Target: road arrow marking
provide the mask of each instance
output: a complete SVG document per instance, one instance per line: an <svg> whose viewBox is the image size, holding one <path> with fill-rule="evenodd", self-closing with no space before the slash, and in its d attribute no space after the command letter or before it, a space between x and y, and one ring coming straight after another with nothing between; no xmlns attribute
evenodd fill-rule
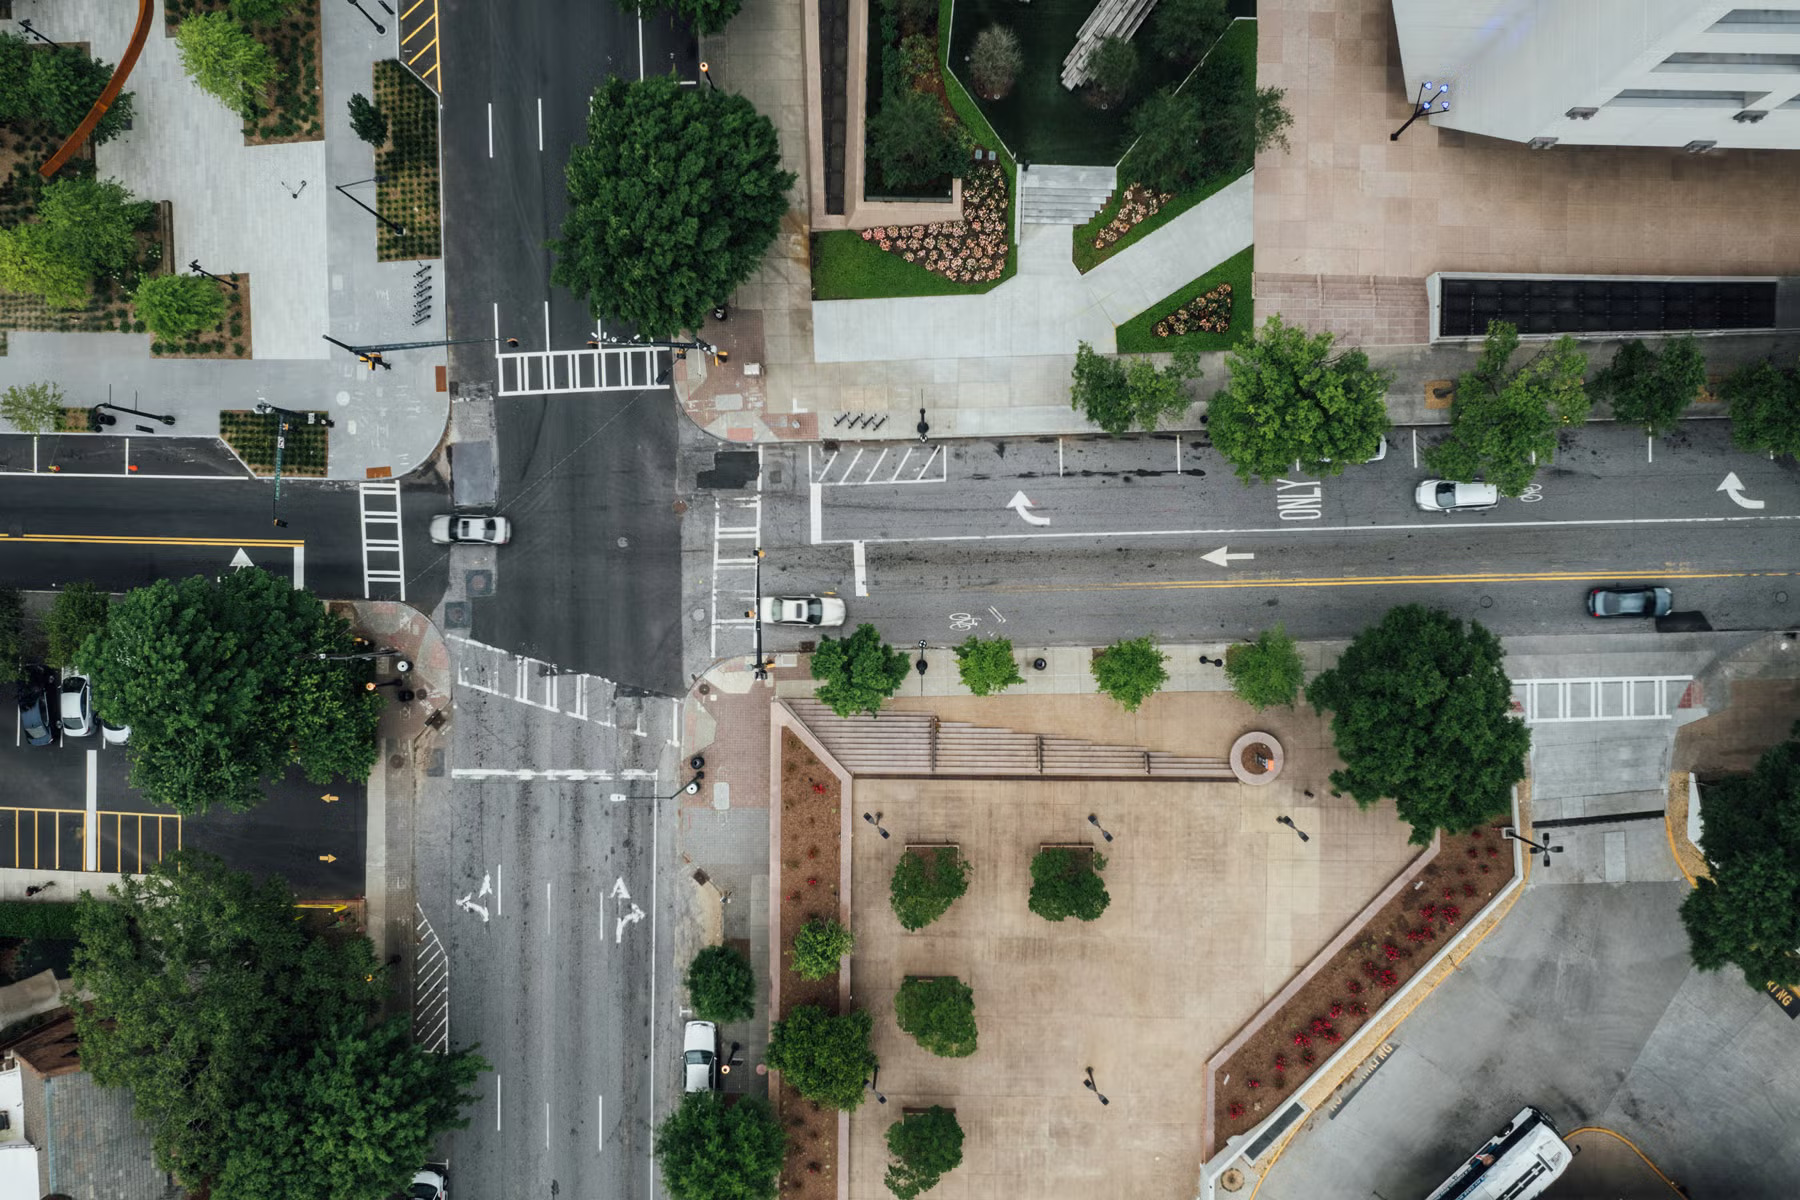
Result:
<svg viewBox="0 0 1800 1200"><path fill-rule="evenodd" d="M329 863L333 863L338 860L335 855L328 854L326 855L317 856L319 861Z"/></svg>
<svg viewBox="0 0 1800 1200"><path fill-rule="evenodd" d="M1716 490L1726 492L1731 500L1739 506L1746 509L1762 509L1765 501L1749 499L1742 495L1743 485L1734 472L1730 472Z"/></svg>
<svg viewBox="0 0 1800 1200"><path fill-rule="evenodd" d="M610 898L630 900L630 897L621 877L615 879L615 883L609 894Z"/></svg>
<svg viewBox="0 0 1800 1200"><path fill-rule="evenodd" d="M1037 516L1027 511L1033 504L1022 491L1017 491L1005 507L1015 510L1027 523L1038 526L1048 526L1051 522L1049 518Z"/></svg>
<svg viewBox="0 0 1800 1200"><path fill-rule="evenodd" d="M255 566L244 549L239 548L229 565L234 571Z"/></svg>
<svg viewBox="0 0 1800 1200"><path fill-rule="evenodd" d="M1249 560L1255 557L1254 553L1248 552L1229 552L1227 547L1222 546L1216 550L1201 556L1204 560L1221 567L1227 567L1232 560Z"/></svg>
<svg viewBox="0 0 1800 1200"><path fill-rule="evenodd" d="M615 931L615 944L621 943L624 929L628 924L642 920L645 914L634 902L629 913L617 919Z"/></svg>
<svg viewBox="0 0 1800 1200"><path fill-rule="evenodd" d="M336 794L326 793L320 797L323 802L328 803L334 803L339 801L340 797Z"/></svg>

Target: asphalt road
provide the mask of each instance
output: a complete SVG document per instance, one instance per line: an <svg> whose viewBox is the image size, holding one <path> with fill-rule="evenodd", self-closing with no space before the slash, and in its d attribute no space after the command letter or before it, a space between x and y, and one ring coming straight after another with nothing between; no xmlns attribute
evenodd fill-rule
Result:
<svg viewBox="0 0 1800 1200"><path fill-rule="evenodd" d="M1298 637L1350 636L1395 603L1425 602L1480 620L1503 634L1642 628L1642 622L1594 623L1581 608L1587 587L1617 581L1671 585L1677 610L1702 612L1716 629L1776 629L1795 619L1792 573L1800 569L1800 478L1792 466L1734 450L1725 422L1690 422L1674 437L1650 447L1640 433L1610 425L1591 425L1571 437L1529 501L1504 501L1493 511L1442 515L1418 511L1411 494L1429 472L1413 463L1414 430L1396 430L1386 460L1350 467L1341 476L1243 485L1205 442L1168 436L1121 439L1032 439L889 446L784 447L784 483L764 488L764 592L836 589L850 601L851 622L874 621L895 642L960 640L971 632L1001 632L1020 644L1098 644L1151 631L1174 640L1237 638L1280 620ZM768 633L771 646L788 648L803 635L784 629ZM867 596L859 595L856 560L860 542ZM1741 504L1720 486L1734 475ZM1024 513L1007 505L1022 492ZM1420 451L1436 431L1419 431Z"/></svg>

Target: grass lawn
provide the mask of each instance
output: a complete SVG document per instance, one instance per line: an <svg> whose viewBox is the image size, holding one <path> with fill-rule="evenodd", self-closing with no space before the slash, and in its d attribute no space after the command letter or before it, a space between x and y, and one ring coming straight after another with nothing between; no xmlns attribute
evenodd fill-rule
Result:
<svg viewBox="0 0 1800 1200"><path fill-rule="evenodd" d="M1189 349L1199 352L1227 350L1248 339L1251 335L1253 246L1246 249L1116 328L1117 352L1122 353L1151 353ZM1232 304L1229 330L1224 333L1200 332L1158 338L1154 331L1155 323L1195 297L1221 284L1228 283L1232 286Z"/></svg>
<svg viewBox="0 0 1800 1200"><path fill-rule="evenodd" d="M1138 224L1129 232L1103 249L1095 249L1094 242L1099 233L1117 214L1119 192L1108 203L1091 221L1075 230L1073 237L1073 259L1079 271L1084 273L1129 246L1228 185L1250 168L1246 163L1241 169L1230 170L1186 192L1180 193L1155 215ZM1249 65L1250 77L1254 81L1257 23L1253 20L1235 20L1206 57L1206 65L1227 66L1233 61ZM1128 156L1118 167L1119 191L1134 181Z"/></svg>

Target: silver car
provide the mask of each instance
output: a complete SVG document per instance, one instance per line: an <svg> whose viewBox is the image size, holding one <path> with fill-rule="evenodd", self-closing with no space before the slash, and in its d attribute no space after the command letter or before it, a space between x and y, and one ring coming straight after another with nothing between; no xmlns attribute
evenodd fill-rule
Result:
<svg viewBox="0 0 1800 1200"><path fill-rule="evenodd" d="M684 1035L684 1091L697 1092L714 1090L718 1083L717 1026L711 1022L694 1020L686 1023Z"/></svg>
<svg viewBox="0 0 1800 1200"><path fill-rule="evenodd" d="M1421 510L1444 513L1485 510L1495 508L1500 497L1496 485L1477 482L1472 483L1433 479L1419 483L1415 495L1416 503Z"/></svg>
<svg viewBox="0 0 1800 1200"><path fill-rule="evenodd" d="M831 627L840 626L845 622L846 606L843 600L833 596L805 595L801 596L765 596L760 598L759 608L761 621L767 624Z"/></svg>
<svg viewBox="0 0 1800 1200"><path fill-rule="evenodd" d="M431 541L438 544L470 543L502 545L510 542L511 526L506 517L452 514L441 514L432 517L427 528Z"/></svg>

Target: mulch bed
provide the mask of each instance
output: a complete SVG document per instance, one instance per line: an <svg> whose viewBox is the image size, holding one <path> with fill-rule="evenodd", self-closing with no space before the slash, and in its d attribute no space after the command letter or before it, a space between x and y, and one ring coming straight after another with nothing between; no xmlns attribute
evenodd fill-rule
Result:
<svg viewBox="0 0 1800 1200"><path fill-rule="evenodd" d="M783 967L778 1020L801 1005L815 1005L835 1014L838 1010L838 974L823 980L807 981L792 970L791 946L796 933L814 917L840 918L841 783L791 730L783 730L781 760L781 897L779 920ZM781 1177L782 1196L799 1200L836 1200L839 1157L837 1112L806 1099L783 1080L771 1098L787 1133L787 1157Z"/></svg>
<svg viewBox="0 0 1800 1200"><path fill-rule="evenodd" d="M258 116L243 122L245 145L263 145L322 140L324 133L321 111L322 75L320 52L320 0L301 0L275 21L249 23L244 27L267 48L282 71L265 96ZM229 0L165 0L165 34L172 37L184 16L229 11Z"/></svg>
<svg viewBox="0 0 1800 1200"><path fill-rule="evenodd" d="M220 413L220 436L259 477L273 477L279 419L277 414L262 414L244 410L225 410ZM329 446L329 427L322 424L291 423L282 448L282 476L323 478L328 472Z"/></svg>
<svg viewBox="0 0 1800 1200"><path fill-rule="evenodd" d="M1250 1129L1301 1090L1310 1075L1377 1012L1388 998L1431 960L1447 937L1476 919L1511 878L1513 858L1500 832L1504 822L1463 834L1444 836L1439 854L1420 874L1424 887L1406 887L1376 913L1335 956L1224 1063L1214 1079L1213 1145L1203 1148L1208 1159L1231 1136Z"/></svg>
<svg viewBox="0 0 1800 1200"><path fill-rule="evenodd" d="M374 63L374 102L389 119L389 141L376 152L379 175L376 206L381 215L407 231L402 236L384 224L377 227L378 262L438 258L441 254L441 215L438 149L438 97L396 59Z"/></svg>

